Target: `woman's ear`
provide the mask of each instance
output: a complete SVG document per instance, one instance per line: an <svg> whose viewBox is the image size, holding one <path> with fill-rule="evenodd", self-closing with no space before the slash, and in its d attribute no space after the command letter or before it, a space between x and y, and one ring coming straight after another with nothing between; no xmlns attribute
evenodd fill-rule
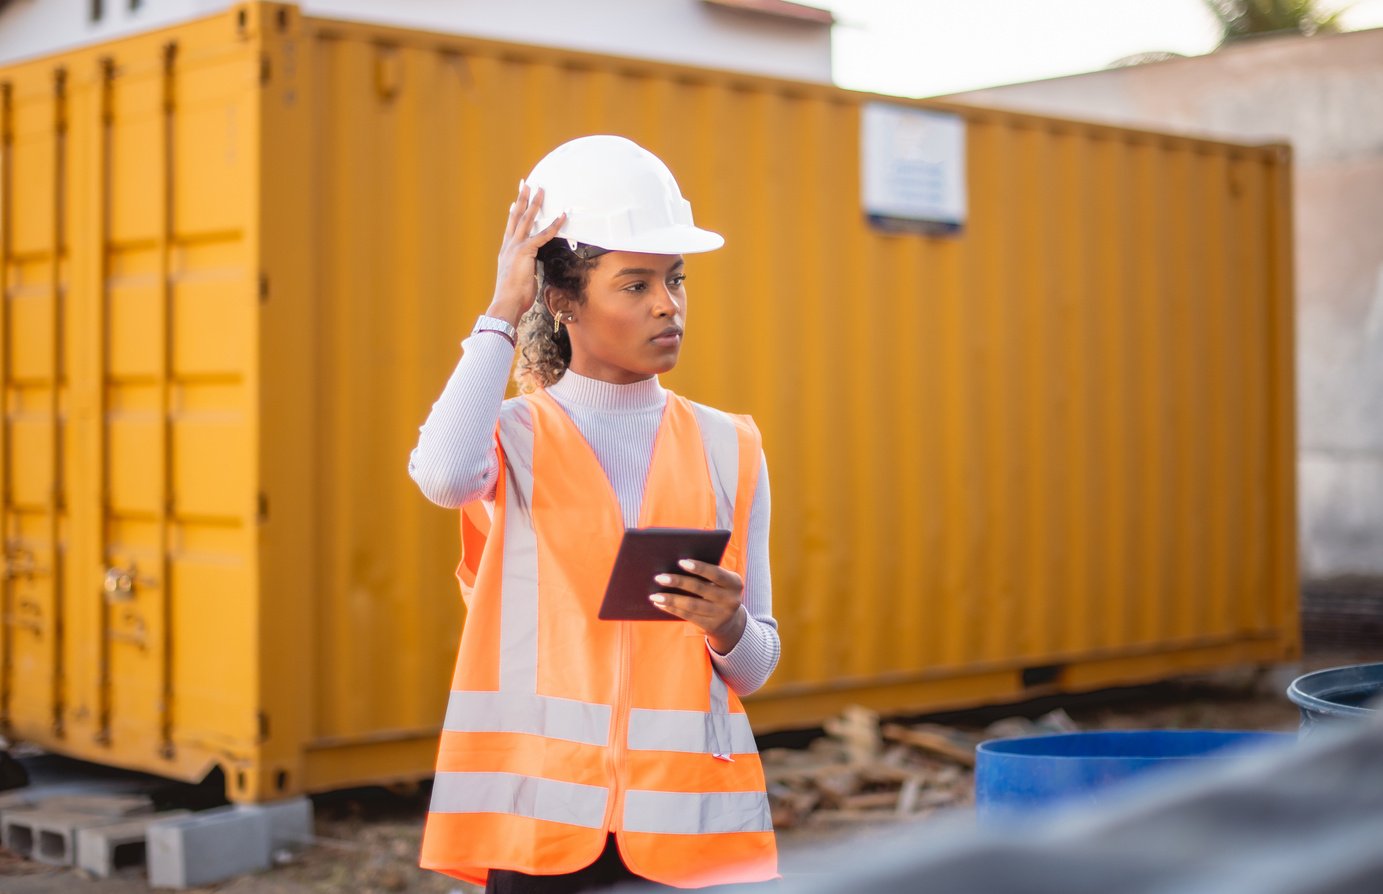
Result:
<svg viewBox="0 0 1383 894"><path fill-rule="evenodd" d="M544 286L544 303L554 316L569 315L571 302L566 290L551 286Z"/></svg>

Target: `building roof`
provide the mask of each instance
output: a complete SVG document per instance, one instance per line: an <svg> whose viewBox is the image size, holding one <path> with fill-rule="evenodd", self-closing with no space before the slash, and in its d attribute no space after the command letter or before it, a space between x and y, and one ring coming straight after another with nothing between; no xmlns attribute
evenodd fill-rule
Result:
<svg viewBox="0 0 1383 894"><path fill-rule="evenodd" d="M806 23L830 26L835 22L833 14L828 10L809 6L787 0L703 0L704 3L714 6L767 15Z"/></svg>

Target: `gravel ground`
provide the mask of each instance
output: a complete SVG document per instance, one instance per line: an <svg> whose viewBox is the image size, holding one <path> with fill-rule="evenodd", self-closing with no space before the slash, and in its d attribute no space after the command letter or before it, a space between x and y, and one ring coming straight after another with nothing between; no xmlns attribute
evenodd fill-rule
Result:
<svg viewBox="0 0 1383 894"><path fill-rule="evenodd" d="M480 889L418 868L416 862L428 792L424 785L411 791L352 790L315 797L317 845L290 855L270 871L195 890L201 892L273 894L449 894ZM1084 696L1052 698L1004 708L931 716L925 719L976 732L1003 715L1035 717L1060 706L1083 729L1296 729L1297 711L1282 694L1288 682L1304 670L1383 659L1383 654L1315 656L1304 665L1128 689L1105 691ZM73 870L57 870L24 861L0 849L0 894L147 894L150 890L141 868L130 869L112 879L97 880ZM875 834L882 828L897 828L902 821L923 826L937 816L899 821L882 812L879 821L817 822L812 819L779 834L783 872L789 876L809 872L824 847Z"/></svg>

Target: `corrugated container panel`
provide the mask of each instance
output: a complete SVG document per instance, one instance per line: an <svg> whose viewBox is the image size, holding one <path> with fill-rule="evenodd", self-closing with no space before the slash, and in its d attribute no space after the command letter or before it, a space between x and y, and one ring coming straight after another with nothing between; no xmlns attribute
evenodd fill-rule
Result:
<svg viewBox="0 0 1383 894"><path fill-rule="evenodd" d="M219 764L238 801L429 773L458 635L456 515L427 505L405 473L406 456L492 287L499 226L518 179L553 145L586 132L623 133L667 160L704 224L726 234L726 250L691 258L688 350L667 384L697 399L757 417L773 476L775 608L785 642L781 667L750 708L759 729L807 725L851 702L908 712L1144 680L1296 654L1289 155L1283 146L1251 147L937 103L889 102L953 112L966 121L969 219L955 236L885 235L866 223L859 204L859 109L877 98L819 86L302 17L295 7L255 2L195 23L3 69L0 363L5 568L0 646L0 725L5 733L92 760L194 779Z"/></svg>

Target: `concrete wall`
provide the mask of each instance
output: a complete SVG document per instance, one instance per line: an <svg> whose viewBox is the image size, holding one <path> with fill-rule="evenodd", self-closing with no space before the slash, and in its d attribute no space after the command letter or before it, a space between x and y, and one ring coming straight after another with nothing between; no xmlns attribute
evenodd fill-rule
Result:
<svg viewBox="0 0 1383 894"><path fill-rule="evenodd" d="M830 26L717 7L695 0L468 0L304 0L299 4L306 15L352 19L528 43L741 71L829 83L831 75ZM231 7L231 0L141 0L140 9L131 10L129 0L105 0L102 20L91 22L91 0L13 0L0 14L0 64L166 25Z"/></svg>
<svg viewBox="0 0 1383 894"><path fill-rule="evenodd" d="M1204 56L955 94L947 99L1034 112L1189 132L1245 142L1291 140L1295 154L1295 206L1298 340L1297 357L1301 560L1303 577L1317 578L1348 574L1383 576L1383 29L1328 36L1261 39Z"/></svg>

